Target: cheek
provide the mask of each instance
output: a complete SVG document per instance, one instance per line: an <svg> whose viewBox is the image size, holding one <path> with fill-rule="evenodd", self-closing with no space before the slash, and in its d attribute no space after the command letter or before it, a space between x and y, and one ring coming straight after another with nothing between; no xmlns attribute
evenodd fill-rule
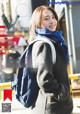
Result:
<svg viewBox="0 0 80 114"><path fill-rule="evenodd" d="M43 22L42 24L41 22L41 28L43 28L47 27L47 23Z"/></svg>
<svg viewBox="0 0 80 114"><path fill-rule="evenodd" d="M43 22L44 27L47 27L49 24L49 22Z"/></svg>

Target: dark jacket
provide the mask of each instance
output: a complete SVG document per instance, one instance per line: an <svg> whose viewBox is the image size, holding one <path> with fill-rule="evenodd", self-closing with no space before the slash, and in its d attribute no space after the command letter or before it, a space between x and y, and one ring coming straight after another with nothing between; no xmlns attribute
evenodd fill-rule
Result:
<svg viewBox="0 0 80 114"><path fill-rule="evenodd" d="M52 63L52 59L51 50L49 44L45 43L42 42L42 41L38 41L34 43L32 51L32 60L33 64L35 64L34 72L37 80L38 86L39 84L40 89L36 103L34 108L30 110L30 114L62 114L71 114L73 108L73 104L72 99L70 93L70 85L67 72L67 66L63 53L60 49L56 43L54 43L54 44L56 51L56 63L54 64Z"/></svg>

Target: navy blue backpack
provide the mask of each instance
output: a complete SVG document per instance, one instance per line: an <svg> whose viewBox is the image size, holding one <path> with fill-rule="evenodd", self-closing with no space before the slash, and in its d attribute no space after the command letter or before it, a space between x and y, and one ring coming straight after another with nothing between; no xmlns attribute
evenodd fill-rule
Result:
<svg viewBox="0 0 80 114"><path fill-rule="evenodd" d="M32 50L32 45L34 44L30 45L29 45L21 58L20 64L20 68L18 70L17 78L17 82L15 86L16 100L17 98L19 102L20 101L24 106L28 108L29 107L31 106L34 107L36 99L37 99L39 88L37 84L36 77L34 73L31 71L33 71L32 68L32 56L31 58L32 52L31 54ZM25 63L25 59L27 62L28 63Z"/></svg>
<svg viewBox="0 0 80 114"><path fill-rule="evenodd" d="M38 40L41 40L41 37L40 39L38 37L38 39L33 41L25 50L22 56L21 55L20 64L21 65L20 68L18 70L17 80L15 85L14 88L15 88L16 100L17 98L19 102L20 101L26 108L27 106L27 108L32 106L33 107L35 106L35 102L36 102L39 90L39 89L36 79L36 74L33 72L32 67L32 49L33 43L37 41ZM51 41L46 38L44 40L44 38L42 39L45 43L46 42L50 45L52 53L52 56L54 56L52 61L53 61L54 64L56 60L56 55L54 46ZM53 45L53 49L52 47Z"/></svg>

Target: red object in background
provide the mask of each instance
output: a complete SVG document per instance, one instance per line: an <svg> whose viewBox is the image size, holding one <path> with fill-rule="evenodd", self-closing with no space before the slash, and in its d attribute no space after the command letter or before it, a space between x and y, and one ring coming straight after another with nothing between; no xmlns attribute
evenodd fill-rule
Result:
<svg viewBox="0 0 80 114"><path fill-rule="evenodd" d="M8 45L8 38L6 36L3 41L5 42L0 42L0 46L2 46L7 47Z"/></svg>
<svg viewBox="0 0 80 114"><path fill-rule="evenodd" d="M0 52L0 56L1 55L5 54L5 52Z"/></svg>
<svg viewBox="0 0 80 114"><path fill-rule="evenodd" d="M4 90L4 97L3 95L4 99L3 98L4 102L7 98L11 100L12 102L12 90L8 89L10 90Z"/></svg>
<svg viewBox="0 0 80 114"><path fill-rule="evenodd" d="M8 34L0 34L0 37L4 37L3 38L8 36L6 35Z"/></svg>
<svg viewBox="0 0 80 114"><path fill-rule="evenodd" d="M6 30L5 31L6 27L7 26L1 25L0 26L0 37L4 38L7 37ZM3 31L5 32L2 32Z"/></svg>
<svg viewBox="0 0 80 114"><path fill-rule="evenodd" d="M0 46L8 46L8 42L6 41L2 43L0 43Z"/></svg>
<svg viewBox="0 0 80 114"><path fill-rule="evenodd" d="M0 25L0 28L6 28L6 26L4 25Z"/></svg>
<svg viewBox="0 0 80 114"><path fill-rule="evenodd" d="M2 38L7 37L7 33L6 35L5 30L6 26L2 25L0 25L0 30L4 29L2 30L4 30L4 33L1 32L3 31L0 31L0 37L4 37Z"/></svg>
<svg viewBox="0 0 80 114"><path fill-rule="evenodd" d="M11 43L13 46L18 45L19 39L21 37L17 36L14 36L11 40L12 43Z"/></svg>

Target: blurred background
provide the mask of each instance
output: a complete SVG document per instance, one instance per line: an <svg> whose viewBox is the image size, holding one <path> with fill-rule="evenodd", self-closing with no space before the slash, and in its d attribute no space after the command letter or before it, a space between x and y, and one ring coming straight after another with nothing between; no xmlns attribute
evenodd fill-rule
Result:
<svg viewBox="0 0 80 114"><path fill-rule="evenodd" d="M59 19L60 29L63 33L63 35L67 43L69 51L69 56L70 62L68 66L68 74L73 76L73 79L71 79L73 83L73 88L77 87L77 84L80 89L80 51L79 53L80 47L80 0L35 0L35 3L34 0L0 0L0 82L4 82L13 81L17 70L14 69L17 69L19 67L19 63L20 57L23 52L28 45L29 35L29 24L31 16L34 10L37 6L44 5L48 5L54 8L58 15ZM74 74L77 74L75 75L76 77L74 81Z"/></svg>

